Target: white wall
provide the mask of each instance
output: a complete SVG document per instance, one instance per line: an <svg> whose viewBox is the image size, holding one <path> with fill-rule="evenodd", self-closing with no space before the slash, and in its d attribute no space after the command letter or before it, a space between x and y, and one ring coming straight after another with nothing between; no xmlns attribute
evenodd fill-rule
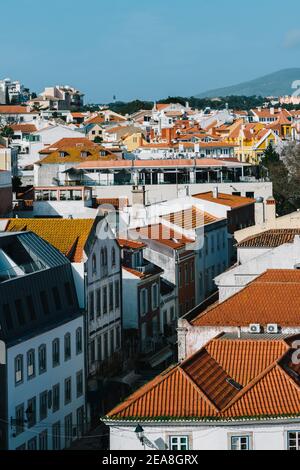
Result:
<svg viewBox="0 0 300 470"><path fill-rule="evenodd" d="M9 429L9 449L14 449L26 443L31 439L38 436L44 430L48 430L48 449L52 449L52 425L60 420L61 426L61 446L64 447L64 418L71 413L73 414L73 426L76 426L76 412L78 408L85 405L85 389L83 396L78 399L76 395L76 373L82 370L85 378L84 353L76 355L76 329L81 326L83 333L83 352L84 350L84 341L83 318L82 316L69 322L14 346L7 350L7 367L8 375L7 379L8 395L8 418L15 418L15 408L23 403L26 412L28 400L36 397L37 411L37 425L30 429L27 429L25 424L25 431L21 434L14 438L13 435L14 430ZM58 383L60 384L60 410L54 413L48 408L48 417L44 421L40 422L39 417L39 394L53 389L51 388ZM26 353L33 348L36 353L36 377L30 380L27 380ZM38 348L43 344L47 344L47 372L39 376L38 365ZM19 385L15 385L15 367L14 360L19 354L23 354L24 372L24 378L23 383ZM52 368L52 341L57 338L60 338L60 366ZM65 406L64 401L64 380L72 376L72 399L71 403ZM67 332L71 334L71 360L64 362L64 336Z"/></svg>
<svg viewBox="0 0 300 470"><path fill-rule="evenodd" d="M231 435L238 436L245 434L251 436L253 450L287 450L287 431L298 431L300 427L299 419L295 419L294 421L278 423L274 422L270 424L230 424L222 426L220 425L202 425L201 423L192 425L184 424L175 424L169 425L165 424L155 425L140 422L145 432L145 450L149 451L158 450L169 450L170 436L188 436L190 443L190 450L230 450ZM110 423L110 450L143 450L143 446L138 439L134 431L138 423L128 424L115 424Z"/></svg>

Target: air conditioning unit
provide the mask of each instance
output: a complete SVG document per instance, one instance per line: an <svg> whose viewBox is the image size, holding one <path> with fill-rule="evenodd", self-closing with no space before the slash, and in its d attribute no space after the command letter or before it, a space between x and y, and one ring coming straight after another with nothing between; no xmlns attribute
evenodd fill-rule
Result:
<svg viewBox="0 0 300 470"><path fill-rule="evenodd" d="M261 333L261 325L259 324L251 324L249 328L249 332L253 334L257 334Z"/></svg>
<svg viewBox="0 0 300 470"><path fill-rule="evenodd" d="M267 333L270 334L278 334L279 332L279 326L276 324L271 324L267 325Z"/></svg>

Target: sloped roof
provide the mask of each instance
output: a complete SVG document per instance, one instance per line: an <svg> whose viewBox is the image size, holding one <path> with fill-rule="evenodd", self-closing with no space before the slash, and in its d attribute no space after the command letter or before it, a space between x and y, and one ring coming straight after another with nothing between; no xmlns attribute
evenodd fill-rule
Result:
<svg viewBox="0 0 300 470"><path fill-rule="evenodd" d="M84 248L94 224L94 219L8 219L8 224L5 231L13 232L31 231L51 244L61 252L72 262L78 263L83 261Z"/></svg>
<svg viewBox="0 0 300 470"><path fill-rule="evenodd" d="M287 341L272 338L260 341L238 339L232 340L221 337L213 340L202 349L186 361L168 370L143 387L114 409L106 416L110 420L163 420L168 421L177 419L186 420L215 420L268 417L300 415L300 379L295 379L289 360L291 350Z"/></svg>
<svg viewBox="0 0 300 470"><path fill-rule="evenodd" d="M205 225L210 224L219 220L218 218L193 206L191 208L180 211L163 216L163 219L170 223L175 225L186 230L194 229Z"/></svg>
<svg viewBox="0 0 300 470"><path fill-rule="evenodd" d="M300 320L299 314L300 308L300 272L297 270L269 270L240 291L223 302L218 304L202 313L191 322L195 326L248 326L251 324L256 324L267 325L276 323L282 327L287 326L300 326Z"/></svg>
<svg viewBox="0 0 300 470"><path fill-rule="evenodd" d="M213 195L213 192L206 192L208 193L203 193L196 195L193 196L194 198L206 200L207 201L216 203L230 207L232 209L245 206L250 204L254 204L256 202L255 199L240 196L221 193L218 194L218 197L215 198Z"/></svg>
<svg viewBox="0 0 300 470"><path fill-rule="evenodd" d="M272 229L265 232L249 237L242 241L238 244L238 248L275 248L283 244L288 243L292 243L296 235L300 236L300 229Z"/></svg>

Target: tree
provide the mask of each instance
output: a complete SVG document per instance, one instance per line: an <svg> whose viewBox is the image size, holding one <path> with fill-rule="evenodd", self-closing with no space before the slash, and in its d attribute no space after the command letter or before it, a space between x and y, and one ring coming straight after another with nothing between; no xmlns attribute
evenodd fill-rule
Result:
<svg viewBox="0 0 300 470"><path fill-rule="evenodd" d="M103 141L103 140L100 136L96 136L94 140L94 144L95 143L101 144Z"/></svg>
<svg viewBox="0 0 300 470"><path fill-rule="evenodd" d="M1 131L1 136L9 139L14 135L14 132L12 128L8 126L5 126Z"/></svg>
<svg viewBox="0 0 300 470"><path fill-rule="evenodd" d="M261 163L261 174L271 180L273 184L273 192L277 205L277 211L280 216L287 214L296 210L300 207L300 160L300 146L293 144L288 145L284 150L281 156L278 153L271 144L270 144L264 153Z"/></svg>

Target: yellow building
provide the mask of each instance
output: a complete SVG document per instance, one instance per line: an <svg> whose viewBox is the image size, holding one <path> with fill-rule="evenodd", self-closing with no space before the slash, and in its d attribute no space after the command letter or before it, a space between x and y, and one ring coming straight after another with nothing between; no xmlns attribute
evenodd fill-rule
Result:
<svg viewBox="0 0 300 470"><path fill-rule="evenodd" d="M128 151L128 152L132 152L137 149L147 144L148 142L146 141L142 132L138 133L139 132L126 136L123 137L123 143L126 147Z"/></svg>

